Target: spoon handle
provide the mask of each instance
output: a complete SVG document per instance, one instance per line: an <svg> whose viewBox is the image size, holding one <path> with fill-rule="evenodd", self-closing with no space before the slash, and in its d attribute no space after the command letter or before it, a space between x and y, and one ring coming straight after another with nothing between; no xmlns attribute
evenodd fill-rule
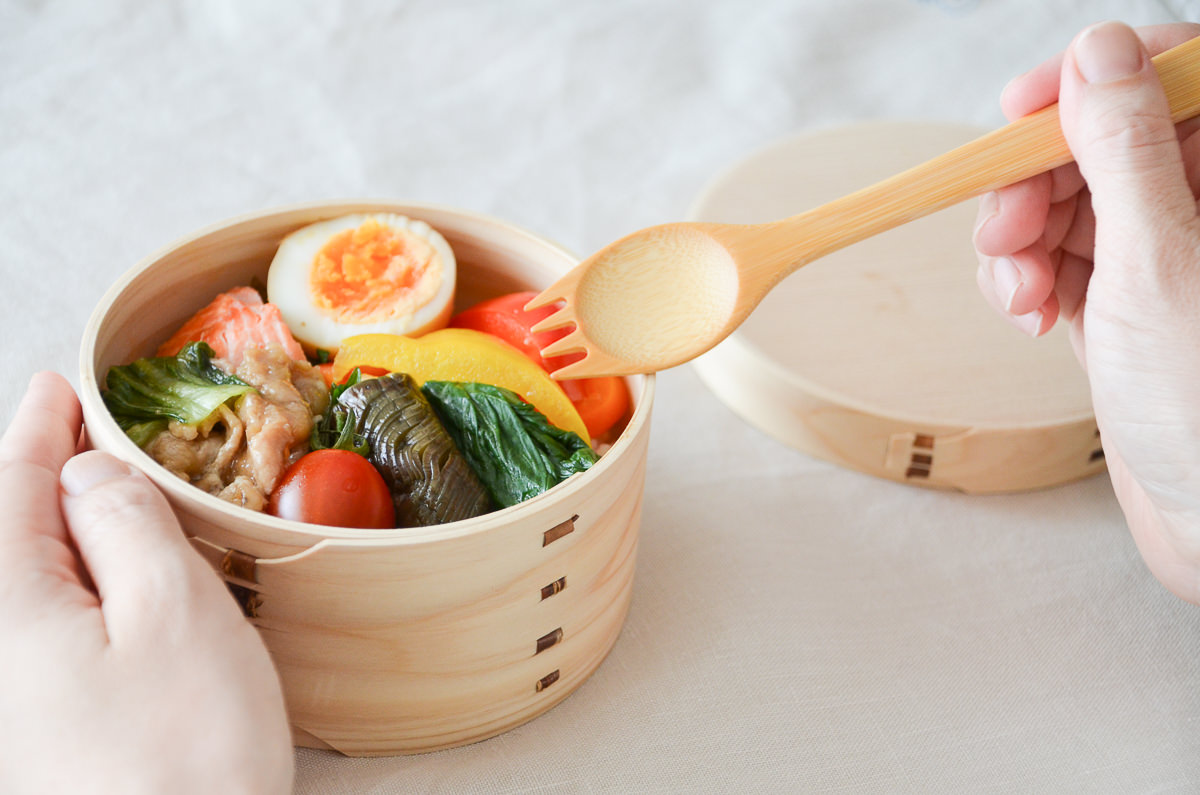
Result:
<svg viewBox="0 0 1200 795"><path fill-rule="evenodd" d="M779 251L759 264L772 283L804 264L849 245L977 195L994 190L1070 162L1072 157L1061 131L1056 104L1022 118L907 171L809 211L777 222L779 239L804 243L799 262L796 249ZM1156 56L1153 61L1162 81L1175 123L1200 115L1200 36Z"/></svg>

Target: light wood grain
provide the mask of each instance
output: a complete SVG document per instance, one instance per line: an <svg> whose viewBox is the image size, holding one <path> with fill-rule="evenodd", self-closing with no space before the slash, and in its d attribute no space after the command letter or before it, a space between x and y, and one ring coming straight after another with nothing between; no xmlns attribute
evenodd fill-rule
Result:
<svg viewBox="0 0 1200 795"><path fill-rule="evenodd" d="M548 242L495 219L430 205L366 201L314 204L257 214L210 228L154 254L127 273L104 297L86 330L81 355L82 402L91 442L143 469L169 498L198 551L224 575L262 635L281 676L296 743L356 755L419 753L481 740L525 722L568 696L599 665L614 643L628 609L636 554L653 378L629 379L636 408L623 434L595 467L531 501L475 519L436 527L389 531L318 528L241 510L199 491L158 467L126 438L103 408L98 383L109 366L151 353L157 342L220 290L264 276L277 242L288 232L319 219L368 210L395 212L427 221L447 237L459 261L459 306L499 292L540 287L575 264L571 256ZM558 526L571 529L548 544L546 533Z"/></svg>
<svg viewBox="0 0 1200 795"><path fill-rule="evenodd" d="M805 452L860 471L914 485L987 493L1041 488L1093 474L1104 469L1086 380L1061 328L1036 341L1018 333L986 306L976 287L972 236L975 208L961 204L857 243L803 268L783 281L732 336L694 363L704 382L735 412L766 433ZM977 127L913 122L872 122L809 133L777 143L745 158L716 179L692 208L692 218L737 223L765 213L794 213L841 195L848 185L865 183L979 135Z"/></svg>
<svg viewBox="0 0 1200 795"><path fill-rule="evenodd" d="M584 352L586 357L559 370L555 377L570 378L657 371L678 365L700 355L734 331L775 285L795 270L837 250L967 199L1070 162L1071 157L1060 128L1057 106L1050 106L891 177L811 210L775 222L755 224L681 223L659 225L635 232L598 251L539 295L529 306L562 305L536 329L570 328L571 332L543 349L546 356ZM1200 114L1200 41L1198 37L1154 58L1176 121Z"/></svg>

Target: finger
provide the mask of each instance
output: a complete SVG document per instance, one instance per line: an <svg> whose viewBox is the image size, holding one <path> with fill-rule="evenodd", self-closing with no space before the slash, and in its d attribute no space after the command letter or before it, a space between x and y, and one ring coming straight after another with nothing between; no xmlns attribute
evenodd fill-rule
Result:
<svg viewBox="0 0 1200 795"><path fill-rule="evenodd" d="M1065 234L1058 246L1065 252L1080 257L1091 263L1094 259L1096 222L1091 203L1091 194L1087 191L1082 191L1076 199L1074 216Z"/></svg>
<svg viewBox="0 0 1200 795"><path fill-rule="evenodd" d="M59 470L74 452L82 422L80 405L72 389L65 379L53 373L38 373L34 377L0 443L0 501L5 513L4 529L0 534L0 570L5 571L5 586L30 600L45 598L45 584L80 584L80 568L65 529L58 503Z"/></svg>
<svg viewBox="0 0 1200 795"><path fill-rule="evenodd" d="M1062 242L1068 235L1075 220L1078 201L1078 193L1064 200L1050 205L1045 222L1045 229L1042 240L1047 250L1054 250L1060 248Z"/></svg>
<svg viewBox="0 0 1200 795"><path fill-rule="evenodd" d="M0 461L13 461L27 463L50 470L56 475L68 458L74 454L82 423L82 411L78 400L70 384L57 373L41 372L34 375L11 423L0 440Z"/></svg>
<svg viewBox="0 0 1200 795"><path fill-rule="evenodd" d="M190 547L166 499L145 476L108 454L91 450L71 459L62 471L62 507L72 535L101 600L101 608L111 643L115 646L138 642L157 632L177 632L188 625L189 607L212 600L228 603L228 610L237 611L215 574Z"/></svg>
<svg viewBox="0 0 1200 795"><path fill-rule="evenodd" d="M989 305L1022 332L1030 336L1040 336L1051 328L1057 316L1057 302L1052 295L1040 306L1031 311L1020 314L1015 314L1009 311L1012 290L1006 286L1011 280L1020 278L1019 274L1011 275L1007 272L1010 268L1015 270L1015 264L1007 257L996 258L982 257L977 274L977 279L981 293Z"/></svg>
<svg viewBox="0 0 1200 795"><path fill-rule="evenodd" d="M1038 327L1033 334L1035 337L1047 334L1057 321L1060 315L1060 307L1057 294L1052 291L1048 296L1043 304L1031 314L1041 317Z"/></svg>
<svg viewBox="0 0 1200 795"><path fill-rule="evenodd" d="M1026 72L1014 78L1003 88L1000 98L1001 109L1007 119L1015 120L1056 102L1058 98L1061 65L1064 55L1060 52Z"/></svg>
<svg viewBox="0 0 1200 795"><path fill-rule="evenodd" d="M1200 136L1194 132L1181 139L1181 153L1184 160L1188 185L1194 197L1200 192Z"/></svg>
<svg viewBox="0 0 1200 795"><path fill-rule="evenodd" d="M1057 206L1068 202L1072 206L1078 194L1086 185L1075 164L1072 163L982 196L974 232L974 244L981 253L992 256L1000 256L1025 248L1040 237L1047 241L1048 248L1054 248L1067 230L1054 224L1063 219L1055 216L1066 212Z"/></svg>
<svg viewBox="0 0 1200 795"><path fill-rule="evenodd" d="M1024 249L1042 237L1050 200L1052 178L1046 173L1030 178L985 195L980 202L979 220L974 231L974 245L981 254L992 256L1002 256Z"/></svg>
<svg viewBox="0 0 1200 795"><path fill-rule="evenodd" d="M1085 372L1087 371L1086 352L1084 329L1088 287L1092 275L1093 267L1091 259L1064 253L1060 263L1056 285L1056 293L1059 300L1061 317L1067 322L1069 340L1077 359Z"/></svg>
<svg viewBox="0 0 1200 795"><path fill-rule="evenodd" d="M1053 295L1056 276L1056 264L1041 240L1011 255L1007 258L1015 268L1015 275L1008 277L1016 280L1015 284L1005 285L1008 289L1006 309L1012 315L1024 315L1044 306L1048 299ZM1047 317L1043 319L1052 324L1054 317ZM1037 333L1044 333L1049 327L1048 325Z"/></svg>
<svg viewBox="0 0 1200 795"><path fill-rule="evenodd" d="M1068 253L1061 258L1056 281L1055 290L1059 303L1061 316L1067 321L1073 323L1082 310L1093 267L1091 260Z"/></svg>
<svg viewBox="0 0 1200 795"><path fill-rule="evenodd" d="M1052 181L1052 187L1050 193L1050 203L1056 203L1061 202L1077 194L1086 188L1086 183L1079 171L1077 163L1072 162L1049 171Z"/></svg>
<svg viewBox="0 0 1200 795"><path fill-rule="evenodd" d="M1187 184L1180 148L1164 92L1146 52L1132 30L1121 23L1109 22L1090 27L1077 37L1065 56L1062 72L1060 114L1064 135L1092 193L1092 204L1100 228L1115 239L1134 240L1143 237L1141 231L1165 223L1184 223L1196 216L1195 201Z"/></svg>
<svg viewBox="0 0 1200 795"><path fill-rule="evenodd" d="M1002 91L1000 103L1006 118L1012 120L1026 115L1058 101L1060 91L1061 69L1065 53L1058 53L1027 72L1013 79ZM1200 35L1200 25L1189 23L1172 23L1138 28L1137 33L1150 55L1156 55Z"/></svg>
<svg viewBox="0 0 1200 795"><path fill-rule="evenodd" d="M1182 121L1176 124L1176 131L1181 143L1187 138L1200 131L1200 117L1195 117Z"/></svg>

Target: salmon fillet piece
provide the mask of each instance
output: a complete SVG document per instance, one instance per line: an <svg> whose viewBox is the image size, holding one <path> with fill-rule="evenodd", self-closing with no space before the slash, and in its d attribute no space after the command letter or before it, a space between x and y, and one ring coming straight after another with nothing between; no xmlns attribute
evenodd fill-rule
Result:
<svg viewBox="0 0 1200 795"><path fill-rule="evenodd" d="M303 350L292 334L275 305L263 302L258 292L250 287L238 287L219 295L209 304L194 315L169 339L159 347L156 356L175 356L188 343L200 341L207 343L219 358L233 370L240 366L245 350L277 343L294 360L306 359Z"/></svg>

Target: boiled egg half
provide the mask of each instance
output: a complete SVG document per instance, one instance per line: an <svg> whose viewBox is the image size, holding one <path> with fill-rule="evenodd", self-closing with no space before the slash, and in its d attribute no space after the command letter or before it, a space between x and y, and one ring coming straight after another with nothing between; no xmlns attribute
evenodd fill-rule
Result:
<svg viewBox="0 0 1200 795"><path fill-rule="evenodd" d="M336 351L342 338L358 334L385 333L415 336L444 326L451 314L455 287L456 265L454 254L444 237L426 223L397 214L377 213L348 215L308 225L288 235L280 245L268 271L267 290L269 301L277 306L294 336L307 348Z"/></svg>

